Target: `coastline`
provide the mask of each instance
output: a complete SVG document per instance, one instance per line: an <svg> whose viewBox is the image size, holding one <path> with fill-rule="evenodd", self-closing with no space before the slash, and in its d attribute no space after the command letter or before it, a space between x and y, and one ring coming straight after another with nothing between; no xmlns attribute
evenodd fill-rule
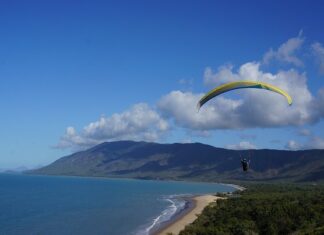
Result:
<svg viewBox="0 0 324 235"><path fill-rule="evenodd" d="M187 207L177 215L163 225L157 231L153 231L152 235L165 235L169 233L176 235L185 228L186 225L190 224L196 220L198 215L203 211L203 209L211 203L217 201L215 200L224 199L221 197L216 196L209 194L205 194L207 195L202 195L193 197L186 200L189 202L189 203Z"/></svg>
<svg viewBox="0 0 324 235"><path fill-rule="evenodd" d="M172 233L174 235L176 235L185 228L185 226L190 224L194 222L197 218L199 214L201 214L204 208L213 202L215 202L220 199L227 199L225 198L214 195L216 194L205 194L203 195L187 197L182 198L186 201L186 206L178 213L174 215L171 219L163 223L157 228L153 228L149 233L151 235L164 235ZM221 183L217 183L235 188L238 191L244 191L246 188L242 186L234 184Z"/></svg>
<svg viewBox="0 0 324 235"><path fill-rule="evenodd" d="M221 183L219 184L230 186L238 190L238 191L242 191L246 190L246 188L242 186L234 184L231 184Z"/></svg>
<svg viewBox="0 0 324 235"><path fill-rule="evenodd" d="M155 222L145 229L143 234L152 235L165 235L169 233L175 235L184 229L186 225L193 223L201 213L205 207L219 199L224 199L223 197L215 196L216 192L212 194L206 194L198 196L188 196L181 196L177 197L185 201L185 206L178 211L174 214L168 220L159 223L155 223ZM135 181L140 180L151 181L172 182L195 183L199 184L200 183L215 184L227 186L231 187L235 189L234 191L242 191L246 189L245 187L239 185L227 183L214 182L194 181L172 180L162 180L146 179L128 178L124 177L120 178L119 177L115 178L95 176L87 176L65 175L50 175L28 174L23 175L56 177L69 178L86 178L91 179L114 180L128 180ZM142 230L141 232L137 234L142 234Z"/></svg>

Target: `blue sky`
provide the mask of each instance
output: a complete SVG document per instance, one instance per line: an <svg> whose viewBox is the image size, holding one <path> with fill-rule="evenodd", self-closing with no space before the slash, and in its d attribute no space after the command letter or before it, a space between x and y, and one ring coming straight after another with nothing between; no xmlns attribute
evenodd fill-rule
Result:
<svg viewBox="0 0 324 235"><path fill-rule="evenodd" d="M323 16L324 4L319 1L278 1L274 2L244 1L14 1L1 1L0 16L0 106L1 110L0 135L0 169L21 166L30 167L47 164L62 156L104 141L126 139L164 142L200 142L226 148L268 148L291 149L324 148L324 106L324 49ZM278 96L258 91L240 91L225 95L209 104L197 115L192 109L201 95L217 85L233 79L251 79L268 81L287 89L296 101L291 109Z"/></svg>

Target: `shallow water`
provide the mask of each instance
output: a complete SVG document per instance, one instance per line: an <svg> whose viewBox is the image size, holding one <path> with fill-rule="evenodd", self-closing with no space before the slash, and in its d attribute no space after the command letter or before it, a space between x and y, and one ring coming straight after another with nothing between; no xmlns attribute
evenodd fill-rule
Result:
<svg viewBox="0 0 324 235"><path fill-rule="evenodd" d="M220 192L231 192L236 189L226 185L217 184L155 181L122 179L89 178L73 177L41 176L0 174L0 234L16 235L39 234L77 234L81 235L92 234L124 235L131 234L147 234L151 228L169 219L175 213L185 206L185 202L175 195L187 195Z"/></svg>

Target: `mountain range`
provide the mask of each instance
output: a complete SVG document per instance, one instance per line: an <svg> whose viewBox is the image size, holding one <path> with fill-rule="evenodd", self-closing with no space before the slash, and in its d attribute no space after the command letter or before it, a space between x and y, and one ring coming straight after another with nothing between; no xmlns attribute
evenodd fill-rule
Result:
<svg viewBox="0 0 324 235"><path fill-rule="evenodd" d="M294 151L263 149L257 150L233 150L218 148L212 146L199 143L184 143L164 144L144 142L124 141L116 141L103 143L84 151L77 152L59 159L47 166L27 172L31 174L62 175L135 178L146 179L175 180L209 181L215 182L226 181L267 181L312 182L324 182L324 150L308 150ZM250 168L248 172L242 172L240 160L242 156L251 160Z"/></svg>

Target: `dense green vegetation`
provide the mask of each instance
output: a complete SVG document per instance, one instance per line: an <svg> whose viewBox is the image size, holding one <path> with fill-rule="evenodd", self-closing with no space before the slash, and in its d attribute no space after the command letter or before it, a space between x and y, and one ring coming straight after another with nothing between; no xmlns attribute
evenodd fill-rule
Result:
<svg viewBox="0 0 324 235"><path fill-rule="evenodd" d="M324 234L324 186L266 185L253 185L235 197L217 201L217 206L213 205L207 207L194 223L186 227L186 229L179 234L182 235L200 235L223 234L318 234Z"/></svg>

